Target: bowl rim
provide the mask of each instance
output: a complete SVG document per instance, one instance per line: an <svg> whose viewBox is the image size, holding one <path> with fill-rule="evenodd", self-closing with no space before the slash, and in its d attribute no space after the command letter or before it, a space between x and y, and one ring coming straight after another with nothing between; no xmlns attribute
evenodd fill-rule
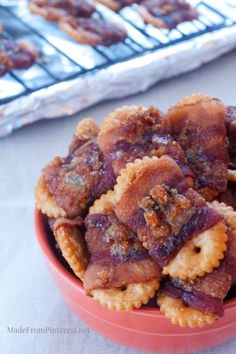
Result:
<svg viewBox="0 0 236 354"><path fill-rule="evenodd" d="M45 257L52 267L57 270L66 281L70 283L74 288L85 296L86 296L81 281L68 271L58 259L54 253L50 245L47 241L47 233L44 226L43 217L47 217L39 209L35 208L34 215L34 223L37 239ZM156 318L157 317L165 318L158 308L153 308L144 307L133 310L129 312L139 315L145 315L149 316L155 314ZM227 312L231 309L236 307L236 298L227 301L224 305L225 312ZM211 330L209 328L209 333ZM203 331L206 333L206 330Z"/></svg>

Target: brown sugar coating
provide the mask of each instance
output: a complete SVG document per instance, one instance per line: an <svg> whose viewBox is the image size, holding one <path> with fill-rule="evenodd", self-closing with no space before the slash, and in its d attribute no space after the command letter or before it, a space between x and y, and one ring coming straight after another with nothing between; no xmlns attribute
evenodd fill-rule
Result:
<svg viewBox="0 0 236 354"><path fill-rule="evenodd" d="M186 304L191 307L210 314L214 314L218 316L223 316L223 300L227 294L231 286L232 280L232 275L236 268L236 246L235 235L230 234L229 239L228 246L225 257L221 262L220 266L212 271L213 272L202 277L198 277L195 281L183 281L179 279L172 279L164 284L163 289L159 290L165 294L181 300Z"/></svg>
<svg viewBox="0 0 236 354"><path fill-rule="evenodd" d="M192 21L198 17L198 12L187 2L183 0L145 0L141 2L138 8L139 13L143 18L146 23L150 23L157 27L171 29L176 27L180 23L187 21Z"/></svg>
<svg viewBox="0 0 236 354"><path fill-rule="evenodd" d="M111 167L104 157L98 146L96 138L99 128L95 121L90 118L87 118L80 121L76 128L72 141L69 147L69 154L66 158L57 157L49 164L45 167L36 187L35 195L37 207L44 213L53 218L64 217L73 218L77 216L85 215L88 209L98 197L114 186L115 178Z"/></svg>
<svg viewBox="0 0 236 354"><path fill-rule="evenodd" d="M218 268L216 268L210 273L202 277L199 277L194 280L185 281L175 278L168 279L164 282L163 287L160 291L169 296L179 299L189 306L205 313L213 314L219 316L223 316L223 301L227 294L231 286L232 281L234 281L234 275L236 271L236 220L235 216L236 214L231 208L226 206L225 204L214 201L211 205L216 210L220 212L224 215L226 226L227 224L228 241L227 248L224 259L221 262Z"/></svg>
<svg viewBox="0 0 236 354"><path fill-rule="evenodd" d="M58 21L62 18L68 15L74 16L85 17L90 17L95 10L95 8L92 2L84 0L29 0L29 8L32 13L40 15L46 19L50 21Z"/></svg>
<svg viewBox="0 0 236 354"><path fill-rule="evenodd" d="M124 27L120 25L100 19L96 18L85 18L65 17L60 20L59 24L61 29L68 35L73 38L77 41L81 43L93 45L100 45L109 46L123 41L127 38L127 33Z"/></svg>
<svg viewBox="0 0 236 354"><path fill-rule="evenodd" d="M196 208L191 204L190 200L185 197L185 196L178 193L177 189L172 189L164 184L162 185L158 185L152 189L150 191L149 195L143 198L139 204L139 206L144 212L144 217L147 225L156 229L155 237L159 238L162 237L167 237L171 233L178 234L184 224L190 221L193 216L196 212Z"/></svg>
<svg viewBox="0 0 236 354"><path fill-rule="evenodd" d="M113 10L114 11L118 11L124 7L127 6L134 4L132 3L137 3L140 1L138 0L95 0L98 2Z"/></svg>
<svg viewBox="0 0 236 354"><path fill-rule="evenodd" d="M58 206L64 210L67 216L71 218L79 215L83 215L96 198L114 186L114 176L111 166L105 161L95 139L87 142L63 159L56 159L43 170L43 177L46 185L52 195Z"/></svg>
<svg viewBox="0 0 236 354"><path fill-rule="evenodd" d="M213 269L219 267L220 261L224 258L227 247L228 236L227 235L227 228L223 219L208 229L203 231L186 242L186 243L178 252L174 258L170 260L168 264L163 268L162 273L170 276L173 278L178 278L183 280L192 279L203 276L207 273L211 273Z"/></svg>
<svg viewBox="0 0 236 354"><path fill-rule="evenodd" d="M170 134L170 125L168 121L158 109L153 107L146 109L140 106L121 107L107 116L99 134L98 139L99 145L105 156L110 160L116 175L119 175L120 170L125 167L127 163L134 162L136 158L141 158L145 156L155 156L159 157L166 154L172 157L179 165L186 176L192 177L193 175L189 168L183 151L179 144L177 144Z"/></svg>
<svg viewBox="0 0 236 354"><path fill-rule="evenodd" d="M110 191L100 197L90 209L88 215L85 220L87 245L91 255L89 265L85 273L84 280L84 286L87 294L91 295L94 299L106 307L120 311L138 308L143 304L147 303L151 297L153 297L160 284L160 269L150 257L139 241L136 234L118 220L113 211L114 191Z"/></svg>
<svg viewBox="0 0 236 354"><path fill-rule="evenodd" d="M223 218L222 216L207 206L205 200L195 191L188 186L180 169L174 161L166 155L160 158L145 158L127 166L122 172L120 177L118 177L115 189L117 201L114 210L119 219L137 233L145 248L149 249L149 254L157 261L160 266L165 266L169 261L188 240L206 230L210 228Z"/></svg>
<svg viewBox="0 0 236 354"><path fill-rule="evenodd" d="M236 284L236 223L235 212L229 205L236 209L236 185L233 179L236 174L236 157L234 153L234 135L235 107L224 107L220 101L196 94L181 101L164 115L155 107L144 108L139 106L123 107L109 114L101 128L89 117L78 124L66 158L57 157L44 169L36 187L36 206L52 220L51 225L59 249L76 276L82 280L86 294L111 310L131 310L145 305L160 287L157 296L160 310L172 323L193 328L211 324L224 314L223 305L230 287Z"/></svg>
<svg viewBox="0 0 236 354"><path fill-rule="evenodd" d="M85 288L88 293L93 289L106 288L115 288L124 286L128 284L144 282L160 277L160 269L150 257L135 234L126 226L120 222L114 213L109 215L97 214L93 214L86 216L85 223L87 230L86 235L86 239L89 251L91 255L90 263L88 269L85 274L84 284Z"/></svg>
<svg viewBox="0 0 236 354"><path fill-rule="evenodd" d="M171 123L172 134L185 151L186 157L190 167L196 176L195 183L195 187L198 192L204 196L206 200L210 201L221 192L225 191L227 185L228 163L229 161L227 149L226 129L224 124L225 120L225 106L218 100L209 98L200 94L196 94L185 98L174 107L170 109L167 115Z"/></svg>

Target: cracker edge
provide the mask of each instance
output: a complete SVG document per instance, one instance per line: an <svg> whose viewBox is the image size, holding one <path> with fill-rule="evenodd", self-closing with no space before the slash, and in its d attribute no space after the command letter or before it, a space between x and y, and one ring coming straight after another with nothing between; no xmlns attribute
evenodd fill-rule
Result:
<svg viewBox="0 0 236 354"><path fill-rule="evenodd" d="M113 288L114 289L96 289L91 291L91 294L95 300L99 302L102 305L112 310L123 311L130 311L136 308L140 308L144 304L148 303L149 299L154 296L157 289L159 288L160 284L157 279L154 279L149 281L141 283L131 284L127 285L125 290Z"/></svg>

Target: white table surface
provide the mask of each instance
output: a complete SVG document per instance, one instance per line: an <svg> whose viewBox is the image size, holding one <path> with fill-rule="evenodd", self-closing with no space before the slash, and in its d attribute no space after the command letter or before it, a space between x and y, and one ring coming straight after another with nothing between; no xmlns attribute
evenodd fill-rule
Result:
<svg viewBox="0 0 236 354"><path fill-rule="evenodd" d="M56 155L65 153L77 122L83 117L90 116L94 118L99 122L111 111L118 106L134 104L155 105L164 110L181 98L194 92L203 92L209 95L221 98L226 104L236 104L236 50L217 60L195 71L159 84L145 93L117 101L112 101L98 105L83 112L72 118L66 118L48 121L44 120L23 128L0 140L0 354L62 354L66 353L75 354L93 354L98 353L131 354L136 352L113 343L91 330L70 311L64 303L46 268L45 263L35 237L33 222L34 199L33 190L41 168ZM84 332L76 335L68 334L10 334L8 327L23 327L38 328L50 327L57 328L77 328ZM211 354L222 353L236 354L236 338L224 344L205 352Z"/></svg>

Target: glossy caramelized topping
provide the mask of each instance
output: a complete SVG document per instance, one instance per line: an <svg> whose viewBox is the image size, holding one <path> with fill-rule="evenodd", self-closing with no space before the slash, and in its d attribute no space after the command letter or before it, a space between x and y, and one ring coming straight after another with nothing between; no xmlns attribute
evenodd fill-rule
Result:
<svg viewBox="0 0 236 354"><path fill-rule="evenodd" d="M235 235L233 235L232 230L228 229L228 233L229 237L227 250L224 258L218 268L214 269L211 273L204 276L205 277L200 277L193 281L190 280L185 282L179 279L167 279L159 291L170 296L179 299L189 306L204 312L205 313L213 314L219 316L223 316L224 311L223 308L223 300L227 294L231 286L232 278L232 270L236 271L236 242Z"/></svg>
<svg viewBox="0 0 236 354"><path fill-rule="evenodd" d="M114 213L106 215L102 214L90 214L85 218L85 223L87 231L85 237L91 255L89 268L85 274L85 289L89 291L94 288L100 287L109 288L119 287L130 284L135 283L145 282L152 279L157 278L160 273L160 269L150 257L138 239L136 234L125 225L118 220Z"/></svg>
<svg viewBox="0 0 236 354"><path fill-rule="evenodd" d="M92 140L87 142L63 159L58 158L54 159L52 163L45 168L43 172L44 181L49 190L52 194L57 204L66 212L69 217L74 217L78 215L84 215L92 203L96 199L102 194L113 187L115 181L113 172L111 166L106 161L97 144L96 140Z"/></svg>
<svg viewBox="0 0 236 354"><path fill-rule="evenodd" d="M149 254L156 260L159 265L163 267L170 261L187 241L205 230L209 229L223 218L220 214L208 207L204 199L186 183L183 173L171 157L164 156L158 159L156 158L142 160L138 160L123 171L115 188L117 195L119 195L115 210L116 214L121 221L129 226L133 231L137 233L145 248L149 249Z"/></svg>
<svg viewBox="0 0 236 354"><path fill-rule="evenodd" d="M109 159L113 167L115 174L119 175L121 169L125 167L128 162L133 162L138 158L142 158L145 156L155 156L159 157L165 155L171 156L181 168L185 176L194 176L187 163L184 152L180 145L175 141L171 135L171 127L169 122L164 115L164 114L154 107L150 107L146 110L139 106L125 107L116 110L109 115L106 119L99 135L98 140L100 148Z"/></svg>
<svg viewBox="0 0 236 354"><path fill-rule="evenodd" d="M207 97L200 94L196 94L188 97L181 101L175 106L169 110L167 115L171 125L171 130L174 137L184 150L188 162L191 169L194 173L196 177L195 182L195 188L209 201L225 190L227 185L227 179L229 158L227 148L227 140L225 126L225 106L218 100Z"/></svg>

